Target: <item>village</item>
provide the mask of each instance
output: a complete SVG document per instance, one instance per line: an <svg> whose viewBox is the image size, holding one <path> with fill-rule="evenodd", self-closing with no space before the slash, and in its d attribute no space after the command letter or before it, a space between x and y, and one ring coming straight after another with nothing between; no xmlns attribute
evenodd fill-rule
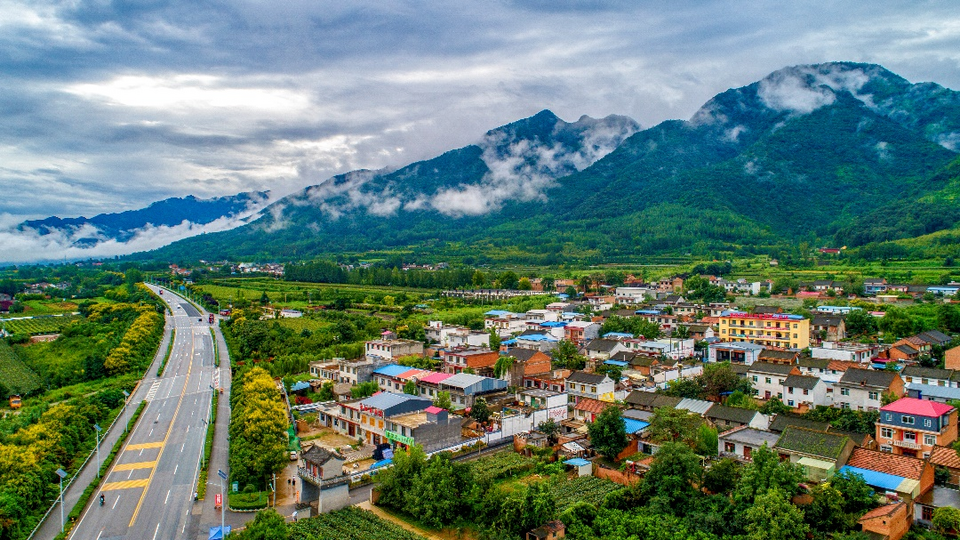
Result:
<svg viewBox="0 0 960 540"><path fill-rule="evenodd" d="M301 403L297 396L330 384L336 400L292 405L296 415L310 417L313 425L357 444L341 448L305 443L297 468L302 487L297 503L325 513L349 505L348 485L376 478L377 471L391 466L394 454L418 446L428 455L499 449L531 455L546 450L574 476L597 476L627 485L644 477L665 441L656 424L676 415L715 432L714 447L703 454L707 466L725 458L746 464L763 448L802 468L809 486L827 482L837 474L857 474L880 496L883 503L858 519L862 531L897 540L914 524L930 527L937 507L955 507L960 499L960 459L956 450L960 396L960 349L953 337L934 329L892 341L852 339L847 320L884 315L848 305L815 305L809 317L784 312L779 306L758 304L743 310L728 301L701 303L685 300L683 276L650 284L634 283L574 296L562 292L544 308L518 313L494 309L485 313L483 331L431 321L426 327L426 344L385 331L379 340L366 341L364 357L310 363L311 380L290 388L291 403ZM864 294L881 303L928 295L949 302L960 286L899 286L880 279L864 281ZM590 427L602 417L615 417L625 436L620 449L603 457ZM796 298L848 298L840 283L826 280L803 285ZM757 295L772 288L770 282L748 283L705 276L710 284L732 294ZM533 290L444 291L449 296L490 299L538 293L539 280L532 280ZM527 538L548 538L563 526L552 521ZM652 329L648 335L602 329L614 326ZM356 400L350 389L369 384L374 394ZM829 421L840 413L861 422ZM560 292L577 284L558 281L554 285Z"/></svg>

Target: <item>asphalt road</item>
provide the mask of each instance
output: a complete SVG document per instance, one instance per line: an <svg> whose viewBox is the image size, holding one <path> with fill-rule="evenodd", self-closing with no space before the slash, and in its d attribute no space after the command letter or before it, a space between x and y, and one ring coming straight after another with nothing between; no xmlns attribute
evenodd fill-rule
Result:
<svg viewBox="0 0 960 540"><path fill-rule="evenodd" d="M211 394L215 371L212 341L206 314L166 290L163 297L170 307L176 334L170 358L163 376L152 381L145 380L147 405L124 448L98 491L104 495L105 503L100 507L95 497L70 535L70 539L111 540L129 539L150 540L196 537L201 516L194 514L193 496L201 458L207 420L210 416ZM216 479L216 470L210 473Z"/></svg>

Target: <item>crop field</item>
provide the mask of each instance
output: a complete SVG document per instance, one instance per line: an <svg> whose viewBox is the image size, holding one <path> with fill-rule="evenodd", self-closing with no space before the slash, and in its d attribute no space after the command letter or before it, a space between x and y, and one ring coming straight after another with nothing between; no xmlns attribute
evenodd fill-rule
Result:
<svg viewBox="0 0 960 540"><path fill-rule="evenodd" d="M289 531L291 540L426 540L421 536L409 532L394 524L381 519L371 512L352 507L348 507L342 510L299 521L290 525Z"/></svg>
<svg viewBox="0 0 960 540"><path fill-rule="evenodd" d="M487 480L491 481L509 477L525 471L531 470L535 464L537 460L512 452L501 452L477 460L470 463L470 465L478 482Z"/></svg>
<svg viewBox="0 0 960 540"><path fill-rule="evenodd" d="M16 334L27 334L32 335L58 333L66 326L71 323L80 319L80 315L65 315L63 316L48 316L19 319L8 319L3 321L3 325L9 333Z"/></svg>
<svg viewBox="0 0 960 540"><path fill-rule="evenodd" d="M583 501L599 506L609 493L622 489L621 485L611 481L591 476L587 476L552 484L551 489L556 505L556 509L558 514L576 502Z"/></svg>
<svg viewBox="0 0 960 540"><path fill-rule="evenodd" d="M26 365L5 342L0 341L0 383L13 393L22 394L27 394L32 392L39 388L41 382L39 376Z"/></svg>

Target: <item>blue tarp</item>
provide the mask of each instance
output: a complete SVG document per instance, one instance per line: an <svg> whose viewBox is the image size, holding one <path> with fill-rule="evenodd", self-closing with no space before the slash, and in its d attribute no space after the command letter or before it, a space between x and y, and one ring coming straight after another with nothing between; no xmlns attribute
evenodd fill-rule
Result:
<svg viewBox="0 0 960 540"><path fill-rule="evenodd" d="M223 530L222 532L220 526L210 527L209 533L208 540L221 540L225 538L225 536L230 534L231 530L231 526L224 526Z"/></svg>
<svg viewBox="0 0 960 540"><path fill-rule="evenodd" d="M553 341L553 342L557 341L556 339L542 334L531 334L527 335L523 335L518 337L517 339L528 341ZM506 343L502 342L501 344Z"/></svg>
<svg viewBox="0 0 960 540"><path fill-rule="evenodd" d="M626 430L626 434L634 434L638 432L642 431L647 428L650 424L647 422L642 421L631 418L622 417Z"/></svg>
<svg viewBox="0 0 960 540"><path fill-rule="evenodd" d="M539 326L549 328L565 327L569 323L558 321L547 321L539 323Z"/></svg>
<svg viewBox="0 0 960 540"><path fill-rule="evenodd" d="M627 338L629 339L634 337L634 335L630 333L616 332L608 332L601 337L606 338Z"/></svg>
<svg viewBox="0 0 960 540"><path fill-rule="evenodd" d="M511 339L507 340L501 341L501 345L512 345L516 344L517 340L515 339Z"/></svg>
<svg viewBox="0 0 960 540"><path fill-rule="evenodd" d="M384 459L373 464L370 468L370 470L372 470L392 464L392 459Z"/></svg>
<svg viewBox="0 0 960 540"><path fill-rule="evenodd" d="M311 387L309 383L304 381L296 383L290 387L290 392L296 392L307 389Z"/></svg>
<svg viewBox="0 0 960 540"><path fill-rule="evenodd" d="M864 479L865 483L872 487L882 489L886 491L895 491L906 478L893 475L847 465L841 468L837 473L855 473L861 475Z"/></svg>
<svg viewBox="0 0 960 540"><path fill-rule="evenodd" d="M575 458L563 462L564 465L568 465L577 467L581 467L589 464L590 462L588 460L581 458Z"/></svg>
<svg viewBox="0 0 960 540"><path fill-rule="evenodd" d="M512 312L505 310L491 310L485 313L486 316L493 316L498 317L506 315L513 313Z"/></svg>
<svg viewBox="0 0 960 540"><path fill-rule="evenodd" d="M389 364L373 371L373 373L383 375L389 377L394 377L412 369L414 369L406 366L402 366L395 364Z"/></svg>
<svg viewBox="0 0 960 540"><path fill-rule="evenodd" d="M603 362L606 365L611 365L619 367L625 367L629 365L629 363L628 362L613 360L607 360Z"/></svg>

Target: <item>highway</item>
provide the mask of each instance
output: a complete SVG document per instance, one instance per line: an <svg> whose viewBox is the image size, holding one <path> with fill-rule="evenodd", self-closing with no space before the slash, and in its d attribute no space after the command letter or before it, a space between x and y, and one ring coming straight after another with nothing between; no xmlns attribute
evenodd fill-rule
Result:
<svg viewBox="0 0 960 540"><path fill-rule="evenodd" d="M96 494L69 538L80 540L116 540L125 539L152 540L197 537L200 519L193 498L210 410L215 373L213 344L206 316L186 301L166 291L162 297L172 311L172 322L176 333L170 357L163 376L159 378L146 377L142 388L148 403L121 453L101 485L100 493L104 495L105 505L99 506ZM210 475L216 479L215 469Z"/></svg>

